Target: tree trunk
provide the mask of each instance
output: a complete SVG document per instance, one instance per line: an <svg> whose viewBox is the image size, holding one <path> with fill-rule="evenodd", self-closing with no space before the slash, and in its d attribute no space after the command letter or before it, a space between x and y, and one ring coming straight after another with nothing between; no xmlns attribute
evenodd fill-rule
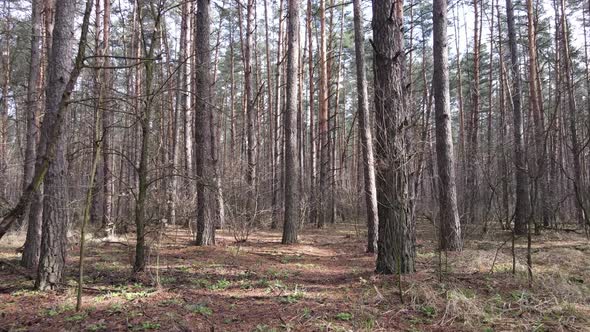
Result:
<svg viewBox="0 0 590 332"><path fill-rule="evenodd" d="M373 33L376 122L376 166L379 230L378 253L375 271L386 274L397 273L411 273L415 271L415 223L411 199L411 185L407 139L410 121L408 111L405 106L404 74L405 64L403 25L403 0L373 0Z"/></svg>
<svg viewBox="0 0 590 332"><path fill-rule="evenodd" d="M266 85L268 106L268 132L270 171L270 188L272 197L274 198L275 188L277 184L276 179L278 174L276 161L274 157L277 146L273 135L275 128L274 124L275 106L278 110L278 105L273 105L274 102L272 92L272 79L271 81L272 71L270 53L270 47L271 47L269 35L269 30L268 7L267 0L264 0L265 39L266 45L265 49L266 53L266 75L267 81ZM271 214L271 226L273 229L277 227L278 223L275 219L276 215L273 210ZM271 205L271 209L275 209L275 206L272 201Z"/></svg>
<svg viewBox="0 0 590 332"><path fill-rule="evenodd" d="M502 229L505 229L505 225L509 227L509 224L511 216L510 212L509 187L509 171L506 146L507 125L506 116L506 88L507 86L505 64L504 66L503 37L502 24L498 23L497 26L498 39L499 69L499 79L500 93L499 100L500 122L499 138L500 142L498 149L500 156L498 164L501 176L502 188L502 201L501 203L503 215ZM496 4L496 11L499 22L501 20L499 0Z"/></svg>
<svg viewBox="0 0 590 332"><path fill-rule="evenodd" d="M357 78L358 111L359 125L359 129L361 136L362 146L363 171L365 186L365 197L367 213L367 253L375 253L377 249L377 230L378 224L376 184L373 145L373 137L369 109L369 104L366 76L364 44L364 39L362 23L361 0L354 0L353 4L354 18L355 44L355 58Z"/></svg>
<svg viewBox="0 0 590 332"><path fill-rule="evenodd" d="M506 0L507 20L508 24L509 44L511 59L512 85L513 85L512 96L513 122L514 146L514 155L516 186L516 203L514 217L514 233L518 235L522 235L526 234L527 228L527 219L529 215L530 207L528 177L526 166L524 142L523 137L523 119L521 107L521 88L519 64L519 57L517 45L516 31L513 5L512 0Z"/></svg>
<svg viewBox="0 0 590 332"><path fill-rule="evenodd" d="M193 76L189 69L195 61L195 59L188 56L188 54L194 54L194 44L192 38L192 33L188 33L188 31L192 31L194 25L193 4L189 1L187 4L187 12L189 13L187 17L187 32L186 40L187 56L187 62L185 65L185 88L188 92L183 108L184 128L183 133L184 149L183 153L185 162L184 165L185 175L189 177L194 177L194 163L193 156L194 150L193 146L194 136L194 113L190 105L193 105ZM192 182L187 179L184 182L186 193L189 197L193 195L192 188Z"/></svg>
<svg viewBox="0 0 590 332"><path fill-rule="evenodd" d="M179 66L177 74L177 81L176 83L177 89L174 110L172 128L172 146L170 158L170 178L167 196L167 216L171 225L176 225L176 203L178 199L178 167L180 163L180 129L179 116L186 113L187 103L187 94L185 91L187 88L187 83L188 67L186 63L187 59L187 44L188 22L190 18L189 13L189 3L183 2L181 8L181 21L179 47Z"/></svg>
<svg viewBox="0 0 590 332"><path fill-rule="evenodd" d="M211 57L209 40L210 36L210 29L209 0L198 0L197 7L195 38L195 48L198 53L195 59L196 80L195 88L196 100L195 109L197 120L196 140L197 154L196 166L197 176L197 227L196 244L202 246L215 244L214 207L216 194L213 167L214 162L211 148L212 141L211 128L213 124L211 120L212 112L210 82L210 67Z"/></svg>
<svg viewBox="0 0 590 332"><path fill-rule="evenodd" d="M256 200L255 194L256 180L257 175L256 170L257 153L256 128L256 110L254 97L254 83L252 58L253 54L253 38L255 26L254 18L255 0L247 0L246 38L244 46L244 86L246 97L246 107L247 123L246 127L247 137L247 164L246 181L250 188L249 199ZM253 208L255 204L253 201L251 207Z"/></svg>
<svg viewBox="0 0 590 332"><path fill-rule="evenodd" d="M535 169L532 175L538 197L534 197L536 203L533 207L535 214L541 213L541 218L545 226L549 226L549 206L545 199L546 191L545 163L546 151L545 134L542 121L542 107L541 88L538 84L537 59L537 49L535 27L533 5L533 0L527 0L526 5L527 5L529 60L529 92L530 96L529 101L534 122L534 128L536 160Z"/></svg>
<svg viewBox="0 0 590 332"><path fill-rule="evenodd" d="M326 45L326 28L325 5L325 0L320 0L320 6L319 10L320 14L320 56L319 63L320 67L319 82L319 135L320 165L318 220L317 226L321 228L325 226L327 215L327 201L329 189L329 168L330 164L329 143L329 128L328 124L329 108L328 102L329 98L328 93L328 74L327 65L328 65Z"/></svg>
<svg viewBox="0 0 590 332"><path fill-rule="evenodd" d="M275 148L273 155L276 173L272 181L272 220L271 229L275 229L278 227L280 211L280 204L281 180L283 172L281 172L280 157L283 144L280 144L279 135L279 119L282 112L281 97L281 73L282 69L281 65L282 61L282 47L283 23L283 0L280 0L278 15L279 19L276 68L275 77L275 85L274 104L276 109L274 118L270 119L274 124L274 131L271 133Z"/></svg>
<svg viewBox="0 0 590 332"><path fill-rule="evenodd" d="M112 135L113 112L107 107L101 112L102 116L102 120L103 134L102 139L103 183L101 184L103 188L103 204L102 227L106 236L114 236L114 227L112 211L113 209L113 177L112 172L113 166L111 146L113 133ZM109 32L110 26L110 9L111 7L110 0L104 0L103 27L102 54L104 58L103 64L105 68L110 67L110 36ZM103 69L102 74L101 93L103 101L103 105L105 105L104 100L108 100L108 95L112 86L110 69Z"/></svg>
<svg viewBox="0 0 590 332"><path fill-rule="evenodd" d="M146 210L148 190L150 185L148 177L149 173L148 159L151 136L151 132L153 105L155 97L152 85L154 78L154 53L159 50L160 34L156 32L161 28L160 21L162 12L162 8L155 8L158 12L153 13L154 16L153 31L142 31L143 36L150 34L151 38L148 45L144 45L144 53L143 57L148 60L144 62L145 80L145 102L140 114L141 140L139 150L139 167L137 168L138 188L135 210L136 238L135 262L133 268L134 273L144 272L146 265L146 225L147 221ZM142 14L141 4L136 2L139 19L146 19ZM138 22L140 25L140 29L145 29L143 22Z"/></svg>
<svg viewBox="0 0 590 332"><path fill-rule="evenodd" d="M43 213L41 247L38 272L35 287L40 290L55 289L61 282L65 263L67 248L67 230L68 224L67 207L65 145L65 137L61 128L68 102L78 76L82 67L89 22L89 18L92 6L92 0L87 1L84 16L80 41L74 67L71 66L72 38L75 32L76 0L64 0L56 3L56 18L51 51L48 63L48 84L46 94L46 111L41 132L41 139L45 144L41 143L39 152L43 157L38 157L33 181L21 199L15 210L35 191L45 175L45 198L43 202Z"/></svg>
<svg viewBox="0 0 590 332"><path fill-rule="evenodd" d="M95 17L94 26L94 55L92 72L88 75L88 79L92 82L93 88L92 94L93 94L94 109L93 116L97 117L99 113L98 109L105 106L100 103L102 102L103 84L102 72L100 69L104 63L104 59L102 55L103 48L101 46L101 1L97 0L95 3L94 13ZM97 226L102 221L104 213L104 197L103 184L104 180L103 167L100 167L94 170L96 174L94 176L96 180L93 184L96 188L93 188L92 202L90 212L90 223ZM97 132L92 133L92 138L98 135L102 136L102 128L98 127L92 127ZM94 156L97 149L96 144L90 144L93 149L91 156ZM102 156L99 153L98 157L100 164ZM97 121L95 118L93 122Z"/></svg>
<svg viewBox="0 0 590 332"><path fill-rule="evenodd" d="M285 206L283 235L282 240L282 244L291 244L297 242L297 233L299 222L300 213L299 202L299 187L298 183L299 171L299 157L297 139L297 127L298 91L299 85L298 80L299 68L299 4L297 0L288 0L287 27L287 41L288 45L287 54L287 93L286 110L284 116L285 140L285 193L284 202Z"/></svg>
<svg viewBox="0 0 590 332"><path fill-rule="evenodd" d="M309 216L309 223L316 225L317 219L317 167L316 132L314 102L314 75L313 52L312 25L312 1L308 0L307 5L307 17L308 51L309 55L308 60L309 80L309 146L310 154L309 158L310 162L310 183L309 206L310 211Z"/></svg>
<svg viewBox="0 0 590 332"><path fill-rule="evenodd" d="M23 179L23 191L31 183L34 173L36 153L36 147L38 136L37 123L37 113L39 106L39 91L38 86L40 81L41 49L41 41L42 21L41 17L42 9L42 0L36 0L32 2L31 31L31 57L29 67L29 72L27 92L26 128L26 143ZM21 265L30 269L35 269L38 265L40 253L41 230L40 196L38 192L33 200L37 203L31 205L35 208L24 213L22 219L29 217L29 223L23 253L21 260Z"/></svg>
<svg viewBox="0 0 590 332"><path fill-rule="evenodd" d="M4 15L6 15L6 24L4 25L3 38L0 46L2 50L2 54L1 56L3 71L1 75L2 79L1 89L2 95L0 99L0 198L6 199L9 187L8 186L9 181L7 177L8 163L8 120L9 90L11 66L11 62L10 27L10 2L6 1L4 3Z"/></svg>
<svg viewBox="0 0 590 332"><path fill-rule="evenodd" d="M472 224L479 218L478 214L480 199L479 201L478 161L478 134L479 122L480 100L480 13L479 0L473 0L474 10L474 43L473 66L472 99L471 110L467 125L467 137L468 143L466 161L466 186L464 190L467 195L465 200L467 217Z"/></svg>
<svg viewBox="0 0 590 332"><path fill-rule="evenodd" d="M230 19L229 43L230 61L230 154L233 156L235 152L235 134L236 130L235 125L236 121L235 114L235 77L234 61L235 57L234 50L233 27L233 21L234 20Z"/></svg>
<svg viewBox="0 0 590 332"><path fill-rule="evenodd" d="M583 182L581 168L580 155L581 151L578 139L577 124L577 107L575 99L575 89L572 77L571 60L569 46L569 30L565 10L565 1L561 0L560 5L561 14L562 42L563 61L565 73L565 80L568 97L569 125L571 144L573 175L573 184L575 201L576 219L581 227L587 222L587 216L584 211Z"/></svg>
<svg viewBox="0 0 590 332"><path fill-rule="evenodd" d="M457 74L457 93L459 117L459 133L458 137L459 151L458 156L459 164L459 174L462 174L459 179L459 183L462 190L465 192L465 175L461 173L465 172L465 160L466 156L465 139L464 103L463 100L463 86L461 58L460 36L458 24L452 24L454 25L456 58ZM464 194L461 197L461 210L465 209L466 202L466 198ZM458 16L458 9L454 17ZM453 7L459 8L458 5Z"/></svg>
<svg viewBox="0 0 590 332"><path fill-rule="evenodd" d="M436 131L436 150L439 181L439 220L441 226L440 235L440 248L447 250L460 250L462 246L461 230L457 205L452 135L450 112L449 74L448 67L447 24L447 0L435 0L433 10L433 57L434 61L433 90L435 101Z"/></svg>

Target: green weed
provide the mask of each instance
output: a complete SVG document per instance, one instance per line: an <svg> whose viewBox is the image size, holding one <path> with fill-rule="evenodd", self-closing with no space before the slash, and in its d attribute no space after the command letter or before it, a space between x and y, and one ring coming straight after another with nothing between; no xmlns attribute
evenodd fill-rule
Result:
<svg viewBox="0 0 590 332"><path fill-rule="evenodd" d="M206 287L210 290L224 290L230 287L231 286L231 282L225 279L221 279L216 282L216 283L211 285L208 287Z"/></svg>
<svg viewBox="0 0 590 332"><path fill-rule="evenodd" d="M194 313L197 313L205 316L209 316L213 314L213 313L212 309L211 309L204 304L190 304L185 307L185 308L190 311Z"/></svg>
<svg viewBox="0 0 590 332"><path fill-rule="evenodd" d="M345 321L350 321L353 317L354 316L350 313L346 312L341 312L337 314L336 314L335 318L338 320Z"/></svg>

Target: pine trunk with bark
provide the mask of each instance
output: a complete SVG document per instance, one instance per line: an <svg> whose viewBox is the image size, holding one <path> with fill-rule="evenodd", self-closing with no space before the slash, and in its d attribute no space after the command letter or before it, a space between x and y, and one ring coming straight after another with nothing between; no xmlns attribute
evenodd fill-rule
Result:
<svg viewBox="0 0 590 332"><path fill-rule="evenodd" d="M439 210L440 234L440 248L446 250L461 250L462 246L461 229L458 211L455 178L455 171L453 153L453 145L450 112L449 74L448 65L447 22L447 0L435 0L433 10L433 57L434 61L433 90L435 100L436 136L436 147L437 165L439 180Z"/></svg>
<svg viewBox="0 0 590 332"><path fill-rule="evenodd" d="M181 116L186 113L188 96L186 92L188 81L188 66L186 62L188 61L187 43L188 23L190 19L189 10L189 3L183 2L181 8L181 17L179 47L179 66L176 79L177 79L176 85L177 89L176 93L173 118L172 131L172 148L170 158L170 174L171 178L168 184L167 193L167 217L171 225L176 225L177 221L177 215L178 185L178 177L181 173L179 169L181 153L180 152L181 143L180 130L181 123L180 122Z"/></svg>
<svg viewBox="0 0 590 332"><path fill-rule="evenodd" d="M210 43L210 27L209 0L198 0L197 7L195 38L195 48L197 52L195 59L196 80L195 85L196 102L195 109L197 120L196 140L197 158L196 162L197 182L197 225L196 244L202 246L215 245L215 233L214 212L216 192L216 185L214 181L212 146L212 126L211 117L213 110L210 86L210 66L211 60Z"/></svg>
<svg viewBox="0 0 590 332"><path fill-rule="evenodd" d="M73 36L75 35L76 0L64 0L56 3L56 15L51 52L48 59L48 83L46 93L46 111L41 131L41 141L35 168L35 175L31 183L23 195L14 211L27 204L26 202L37 189L41 182L45 179L45 197L43 201L42 231L39 264L35 287L40 290L54 289L61 284L67 253L67 230L68 230L66 165L65 154L65 139L62 128L62 121L66 114L68 102L82 67L89 22L89 18L92 6L92 0L87 1L85 9L78 52L73 67L71 61Z"/></svg>
<svg viewBox="0 0 590 332"><path fill-rule="evenodd" d="M545 169L546 148L544 127L542 121L542 107L541 88L538 84L537 57L537 51L534 10L532 0L527 0L526 4L527 8L528 29L529 63L529 103L533 117L534 127L534 137L536 158L534 171L532 172L533 184L536 189L535 192L537 197L533 197L536 203L533 207L537 216L540 213L544 225L548 226L549 222L549 208L546 198L546 190L547 186L544 167Z"/></svg>
<svg viewBox="0 0 590 332"><path fill-rule="evenodd" d="M514 8L512 0L506 0L506 5L508 29L509 44L511 60L512 86L513 133L514 137L514 158L516 185L516 200L514 218L514 232L517 236L526 234L527 228L527 220L530 211L529 188L529 181L526 166L523 130L523 116L521 106L521 87L519 61L514 12Z"/></svg>
<svg viewBox="0 0 590 332"><path fill-rule="evenodd" d="M2 50L1 59L3 71L1 75L2 79L1 87L2 96L0 99L0 197L3 201L7 199L9 187L8 174L8 136L9 104L11 68L12 63L11 56L11 52L10 37L11 33L10 28L10 2L6 1L4 3L4 12L6 16L6 20L2 30L3 39L0 43L0 46Z"/></svg>
<svg viewBox="0 0 590 332"><path fill-rule="evenodd" d="M320 0L320 6L319 10L320 14L319 68L320 68L319 79L319 148L320 160L319 189L318 215L318 220L317 224L318 228L324 227L327 217L327 203L329 188L329 165L330 161L329 144L329 117L328 74L328 65L326 45L326 28L325 5L325 0Z"/></svg>
<svg viewBox="0 0 590 332"><path fill-rule="evenodd" d="M373 33L376 123L376 171L379 227L378 232L378 252L376 266L376 273L391 274L414 273L416 256L415 243L415 222L411 198L411 176L407 141L409 134L410 115L405 103L405 57L403 29L403 0L373 0Z"/></svg>
<svg viewBox="0 0 590 332"><path fill-rule="evenodd" d="M31 29L31 57L29 67L29 72L27 92L26 127L26 142L23 179L23 191L30 184L33 178L37 148L38 133L37 126L37 114L39 107L39 91L42 45L41 35L42 27L42 7L43 5L41 0L36 0L32 2ZM24 213L22 220L29 218L29 224L27 228L27 233L21 261L21 265L30 269L35 269L38 265L40 253L41 233L41 227L40 222L41 218L40 209L31 209L29 207L28 211ZM40 193L36 193L33 201L40 201ZM39 207L40 203L35 206Z"/></svg>
<svg viewBox="0 0 590 332"><path fill-rule="evenodd" d="M141 140L139 144L139 164L137 170L137 195L135 207L136 240L135 259L133 269L134 273L144 272L147 264L146 257L146 238L147 232L146 228L148 220L146 212L148 196L148 191L150 184L148 159L149 161L149 149L152 137L152 120L155 97L153 84L155 72L155 64L154 53L159 50L160 40L160 34L156 32L159 31L161 27L160 21L162 8L154 8L157 12L152 12L154 22L152 31L142 31L143 36L148 35L150 32L151 37L147 45L143 45L143 57L147 59L144 63L144 73L145 77L144 86L144 94L145 98L139 117ZM137 3L138 18L143 18L141 4ZM143 22L138 22L141 29L145 29ZM139 80L138 76L135 80Z"/></svg>
<svg viewBox="0 0 590 332"><path fill-rule="evenodd" d="M256 195L255 191L257 178L257 145L256 124L257 118L255 100L253 65L253 47L255 47L253 39L255 26L254 18L255 4L255 0L247 0L246 35L244 46L244 86L246 102L246 114L247 122L246 129L247 139L246 143L247 157L247 164L246 181L249 187L250 192L249 194L250 200L256 200ZM251 202L250 208L254 208L255 202Z"/></svg>
<svg viewBox="0 0 590 332"><path fill-rule="evenodd" d="M297 0L289 0L287 14L287 85L286 108L283 120L285 133L284 137L285 141L285 179L284 188L285 192L284 201L284 224L282 240L282 244L291 244L297 242L297 234L299 223L300 214L299 201L299 159L297 133L297 125L299 77L299 4Z"/></svg>
<svg viewBox="0 0 590 332"><path fill-rule="evenodd" d="M312 15L312 1L308 0L307 5L307 27L308 49L309 56L308 59L309 81L309 138L310 182L309 205L309 223L315 225L317 222L317 154L316 131L314 101L314 73L313 50L312 25L313 20Z"/></svg>
<svg viewBox="0 0 590 332"><path fill-rule="evenodd" d="M467 126L467 153L465 157L466 178L464 192L467 194L465 198L465 204L467 217L470 223L478 222L479 216L478 210L480 202L479 198L480 194L478 176L478 162L479 164L478 153L479 149L478 144L479 119L480 105L480 45L481 41L480 34L480 8L479 4L480 0L473 0L474 12L474 30L473 34L474 38L473 55L473 77L471 93L471 111L469 115Z"/></svg>
<svg viewBox="0 0 590 332"><path fill-rule="evenodd" d="M273 156L276 174L272 180L272 220L271 229L275 229L279 226L280 212L280 204L281 182L283 172L281 172L280 157L283 144L280 143L279 134L279 119L282 113L281 84L283 55L282 51L283 33L283 0L280 0L278 14L279 19L278 26L277 54L275 76L275 91L274 98L275 112L274 117L269 121L272 121L274 125L271 135L274 142L274 154Z"/></svg>
<svg viewBox="0 0 590 332"><path fill-rule="evenodd" d="M104 0L102 49L103 63L104 68L101 76L102 82L100 86L103 111L101 112L103 133L102 138L102 171L103 175L102 180L103 204L103 215L101 216L103 233L107 236L114 236L113 203L113 187L114 183L113 178L112 142L113 138L112 127L114 115L107 102L112 85L111 78L111 72L109 68L111 64L110 59L110 19L111 7L110 0Z"/></svg>
<svg viewBox="0 0 590 332"><path fill-rule="evenodd" d="M577 221L580 226L590 226L585 208L584 188L582 175L581 156L580 158L581 151L577 126L577 107L575 97L575 85L572 78L572 61L570 55L570 47L568 23L565 10L566 5L564 0L560 0L561 33L564 71L565 81L568 99L569 125L571 150L572 156L573 178L573 184L575 203L574 203Z"/></svg>

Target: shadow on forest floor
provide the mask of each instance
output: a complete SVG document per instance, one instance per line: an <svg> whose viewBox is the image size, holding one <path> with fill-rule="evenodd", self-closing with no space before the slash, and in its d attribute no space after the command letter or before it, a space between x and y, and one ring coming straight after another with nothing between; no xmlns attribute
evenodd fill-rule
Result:
<svg viewBox="0 0 590 332"><path fill-rule="evenodd" d="M118 243L91 242L87 253L83 311L74 312L78 246L72 246L66 273L67 287L58 292L40 293L32 290L32 281L5 264L0 266L0 331L47 331L70 330L101 331L147 330L186 331L420 331L500 331L523 330L548 331L566 330L587 331L590 324L590 243L582 236L574 233L548 232L533 238L534 286L529 290L526 272L524 239L517 243L517 274L511 274L510 242L498 249L510 234L499 231L477 240L468 240L462 254L448 253L443 278L439 281L439 256L435 249L430 225L419 222L417 274L402 277L403 305L400 301L397 277L373 274L374 256L364 253L364 237L358 235L353 225L336 225L323 230L307 229L302 231L299 244L286 246L280 245L280 232L263 231L255 233L246 243L236 244L229 232L218 232L218 246L205 248L194 247L186 230L169 229L158 251L152 246L149 271L137 283L129 280L134 243L123 240ZM18 265L16 248L22 245L23 236L13 235L0 240L0 260ZM156 277L160 277L161 287L154 287Z"/></svg>

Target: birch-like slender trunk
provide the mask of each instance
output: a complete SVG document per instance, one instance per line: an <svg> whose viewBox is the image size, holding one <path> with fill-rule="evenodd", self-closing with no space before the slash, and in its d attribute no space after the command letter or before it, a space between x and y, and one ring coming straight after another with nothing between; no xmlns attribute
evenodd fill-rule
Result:
<svg viewBox="0 0 590 332"><path fill-rule="evenodd" d="M361 144L362 152L365 198L367 213L367 253L373 253L377 251L377 244L378 212L376 188L375 171L373 145L373 137L369 109L369 101L366 77L365 59L361 4L361 0L354 0L353 5L355 40L355 57L357 80L358 114L359 123L358 128L361 135Z"/></svg>

